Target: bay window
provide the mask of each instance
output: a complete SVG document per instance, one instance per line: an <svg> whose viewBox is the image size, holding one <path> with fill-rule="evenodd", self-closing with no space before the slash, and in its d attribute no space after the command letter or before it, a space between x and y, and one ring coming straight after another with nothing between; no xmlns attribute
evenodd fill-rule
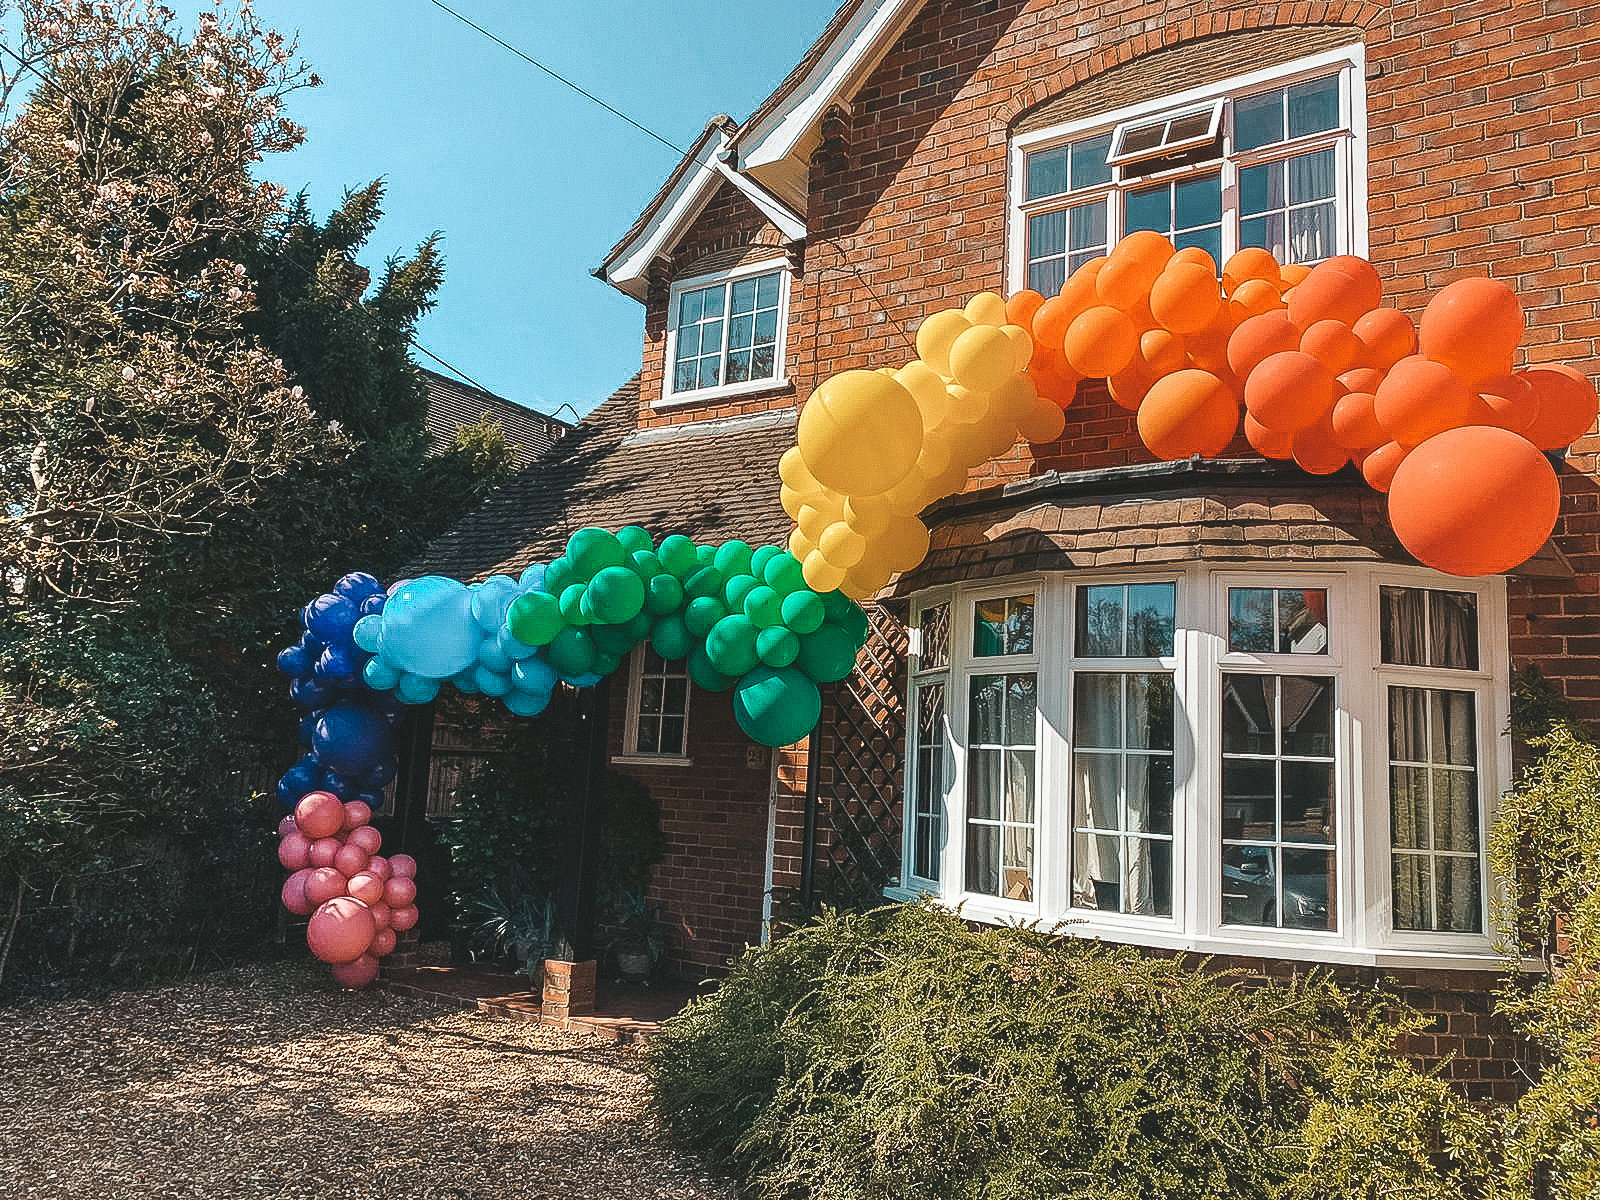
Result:
<svg viewBox="0 0 1600 1200"><path fill-rule="evenodd" d="M1274 575L1196 563L1151 574L1056 574L957 590L914 602L905 820L906 887L931 891L975 918L1072 922L1073 932L1153 946L1343 962L1482 966L1493 954L1486 917L1491 892L1482 852L1494 796L1509 783L1508 677L1503 580L1460 581L1421 569L1362 564Z"/></svg>

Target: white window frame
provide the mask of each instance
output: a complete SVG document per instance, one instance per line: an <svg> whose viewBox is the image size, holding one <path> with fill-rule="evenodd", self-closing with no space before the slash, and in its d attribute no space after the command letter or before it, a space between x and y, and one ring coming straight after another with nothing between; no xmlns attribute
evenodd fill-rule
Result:
<svg viewBox="0 0 1600 1200"><path fill-rule="evenodd" d="M955 598L949 591L931 591L920 596L913 609L914 618L910 629L906 668L906 751L903 770L901 871L899 878L885 892L897 899L910 899L927 894L937 895L942 882L914 874L917 827L917 792L921 767L918 741L920 725L919 687L942 682L945 692L944 740L947 770L946 791L941 802L941 840L938 869L943 876L943 849L950 839L949 794L954 785L954 740L951 721L952 678L951 667L955 650ZM947 636L950 640L945 664L923 668L922 661L923 640L922 615L941 604L949 605Z"/></svg>
<svg viewBox="0 0 1600 1200"><path fill-rule="evenodd" d="M1368 142L1364 46L1359 42L1280 65L1020 135L1012 140L1008 175L1007 256L1008 290L1027 288L1028 220L1041 213L1062 210L1101 198L1106 207L1107 247L1114 247L1123 235L1122 195L1132 189L1222 170L1221 266L1239 247L1240 200L1238 180L1240 168L1285 157L1286 152L1336 147L1336 231L1334 253L1367 256L1369 249L1367 158ZM1223 115L1220 132L1224 140L1222 159L1140 176L1135 184L1115 182L1033 200L1025 197L1028 155L1162 116L1200 109L1207 105L1324 76L1335 70L1339 72L1341 112L1346 121L1339 130L1292 139L1248 152L1233 151L1231 109Z"/></svg>
<svg viewBox="0 0 1600 1200"><path fill-rule="evenodd" d="M948 794L940 900L977 920L1067 922L1071 933L1167 949L1357 965L1482 970L1499 968L1492 914L1498 889L1485 852L1499 797L1512 783L1509 707L1510 660L1505 579L1460 579L1417 567L1359 564L1274 571L1257 566L1191 563L1174 567L1025 575L913 597L914 610L947 598L952 607L952 648L946 701L955 767ZM1225 673L1330 675L1334 678L1335 879L1329 891L1338 919L1332 931L1222 924L1221 686ZM1170 919L1071 907L1074 806L1071 735L1074 671L1127 670L1144 662L1173 674L1178 722L1174 743L1173 913ZM1391 684L1473 691L1476 701L1483 934L1392 930L1387 688ZM1037 670L1034 900L1026 904L965 890L967 727L972 675ZM1382 585L1473 593L1478 599L1479 670L1384 666L1381 662L1379 589ZM1178 606L1172 659L1079 659L1074 642L1076 587L1176 581ZM1326 654L1243 653L1226 649L1229 587L1318 588L1328 591L1329 646ZM1034 654L978 659L971 654L975 602L1032 591L1035 596Z"/></svg>
<svg viewBox="0 0 1600 1200"><path fill-rule="evenodd" d="M629 677L622 752L611 757L611 763L665 766L693 766L693 760L688 755L692 701L694 686L685 669L686 687L683 718L684 724L682 753L643 752L637 749L638 730L644 673L645 647L641 646L630 655Z"/></svg>
<svg viewBox="0 0 1600 1200"><path fill-rule="evenodd" d="M670 288L664 342L664 356L661 394L652 407L670 407L781 389L789 386L786 370L786 350L791 289L791 270L788 258L780 256L744 263L725 270L673 281ZM773 377L678 392L673 390L675 367L679 306L684 294L720 284L725 287L731 282L774 274L778 280L778 307L774 349L774 372ZM728 313L725 301L721 361L725 367L727 356Z"/></svg>

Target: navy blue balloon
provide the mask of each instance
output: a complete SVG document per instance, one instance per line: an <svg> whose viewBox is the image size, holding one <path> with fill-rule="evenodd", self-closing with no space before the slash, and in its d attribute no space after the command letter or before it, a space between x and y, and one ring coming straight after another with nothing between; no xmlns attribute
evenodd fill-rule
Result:
<svg viewBox="0 0 1600 1200"><path fill-rule="evenodd" d="M332 770L323 770L319 788L333 794L343 801L349 799L355 790L353 786L344 776Z"/></svg>
<svg viewBox="0 0 1600 1200"><path fill-rule="evenodd" d="M323 642L307 631L302 634L299 644L308 656L308 661L314 663L325 647Z"/></svg>
<svg viewBox="0 0 1600 1200"><path fill-rule="evenodd" d="M373 790L358 790L351 796L351 800L357 800L367 804L372 809L376 811L382 807L385 802L383 791Z"/></svg>
<svg viewBox="0 0 1600 1200"><path fill-rule="evenodd" d="M280 802L291 808L307 793L317 789L321 784L324 771L308 755L293 766L281 776L277 786L277 792Z"/></svg>
<svg viewBox="0 0 1600 1200"><path fill-rule="evenodd" d="M297 643L280 651L276 659L277 670L292 677L309 675L313 670L314 659L303 645Z"/></svg>
<svg viewBox="0 0 1600 1200"><path fill-rule="evenodd" d="M304 747L309 750L312 745L312 741L315 724L318 714L314 712L302 716L299 723L299 740Z"/></svg>
<svg viewBox="0 0 1600 1200"><path fill-rule="evenodd" d="M358 606L366 599L375 595L384 595L384 587L378 579L367 573L358 571L346 574L334 586L333 592Z"/></svg>
<svg viewBox="0 0 1600 1200"><path fill-rule="evenodd" d="M309 633L327 643L349 644L354 624L361 616L356 606L342 596L331 594L324 594L311 601L305 608L305 625Z"/></svg>
<svg viewBox="0 0 1600 1200"><path fill-rule="evenodd" d="M330 689L312 678L297 678L291 682L289 690L290 699L298 706L309 709L317 709L325 707L332 701L332 695Z"/></svg>
<svg viewBox="0 0 1600 1200"><path fill-rule="evenodd" d="M315 676L321 680L339 682L349 681L357 670L355 652L338 645L329 645L318 659L313 669Z"/></svg>
<svg viewBox="0 0 1600 1200"><path fill-rule="evenodd" d="M359 787L370 790L381 790L397 775L397 758L391 754L381 760L357 780Z"/></svg>
<svg viewBox="0 0 1600 1200"><path fill-rule="evenodd" d="M358 780L373 769L390 754L388 725L381 714L361 705L338 704L321 714L316 724L313 741L314 752L323 764L343 776Z"/></svg>
<svg viewBox="0 0 1600 1200"><path fill-rule="evenodd" d="M388 596L381 592L377 595L368 597L362 601L359 606L360 615L364 616L380 614L383 610Z"/></svg>

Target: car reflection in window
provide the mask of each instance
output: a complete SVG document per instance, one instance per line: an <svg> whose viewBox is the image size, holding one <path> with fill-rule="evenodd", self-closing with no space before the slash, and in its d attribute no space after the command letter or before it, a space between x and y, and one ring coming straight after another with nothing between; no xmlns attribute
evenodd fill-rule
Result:
<svg viewBox="0 0 1600 1200"><path fill-rule="evenodd" d="M1280 922L1276 854L1272 846L1227 846L1223 866L1223 921L1227 924L1326 930L1330 928L1328 903L1329 883L1325 856L1318 854L1303 864L1290 863L1291 870L1284 875L1282 892L1283 914Z"/></svg>

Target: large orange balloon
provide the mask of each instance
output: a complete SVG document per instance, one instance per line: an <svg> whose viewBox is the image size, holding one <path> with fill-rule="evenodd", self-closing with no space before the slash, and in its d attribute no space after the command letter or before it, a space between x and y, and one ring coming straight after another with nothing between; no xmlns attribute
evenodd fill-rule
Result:
<svg viewBox="0 0 1600 1200"><path fill-rule="evenodd" d="M1597 407L1596 391L1586 376L1570 366L1555 364L1533 368L1518 374L1531 385L1539 403L1539 415L1524 435L1540 449L1564 449L1595 426Z"/></svg>
<svg viewBox="0 0 1600 1200"><path fill-rule="evenodd" d="M820 483L841 493L869 495L884 492L902 479L916 462L922 439L922 417L910 392L893 378L872 371L854 370L834 375L819 386L806 403L799 418L797 442L806 466ZM1005 351L1009 354L1009 342L996 331Z"/></svg>
<svg viewBox="0 0 1600 1200"><path fill-rule="evenodd" d="M1175 253L1174 247L1163 235L1149 231L1139 231L1125 236L1113 249L1095 280L1096 291L1102 303L1129 312L1149 300L1152 287L1165 266Z"/></svg>
<svg viewBox="0 0 1600 1200"><path fill-rule="evenodd" d="M1426 307L1418 327L1419 352L1450 367L1471 386L1484 379L1509 373L1525 327L1524 314L1514 292L1502 282L1485 278L1471 278L1452 283L1436 294Z"/></svg>
<svg viewBox="0 0 1600 1200"><path fill-rule="evenodd" d="M1006 299L1005 308L1007 321L1030 330L1033 316L1047 299L1040 293L1031 289L1022 289Z"/></svg>
<svg viewBox="0 0 1600 1200"><path fill-rule="evenodd" d="M1444 430L1474 423L1484 423L1485 405L1448 366L1420 355L1404 359L1394 365L1375 393L1375 414L1390 439L1413 447Z"/></svg>
<svg viewBox="0 0 1600 1200"><path fill-rule="evenodd" d="M1035 445L1051 443L1060 439L1065 429L1065 417L1062 410L1041 396L1016 422L1017 431L1024 440Z"/></svg>
<svg viewBox="0 0 1600 1200"><path fill-rule="evenodd" d="M1523 373L1487 379L1479 384L1480 398L1494 414L1493 424L1524 436L1532 429L1538 420L1541 408L1540 398L1533 384Z"/></svg>
<svg viewBox="0 0 1600 1200"><path fill-rule="evenodd" d="M1220 454L1232 440L1237 430L1239 417L1237 402L1228 387L1215 376L1197 369L1186 369L1157 380L1140 404L1136 419L1141 438L1154 455L1162 459L1175 460L1198 454L1210 457Z"/></svg>
<svg viewBox="0 0 1600 1200"><path fill-rule="evenodd" d="M1287 460L1293 457L1293 435L1268 429L1246 411L1243 421L1243 428L1246 438L1250 445L1266 458L1277 460Z"/></svg>
<svg viewBox="0 0 1600 1200"><path fill-rule="evenodd" d="M1247 379L1256 366L1274 354L1297 349L1299 345L1300 332L1282 311L1264 313L1247 319L1240 323L1229 338L1227 354L1229 366L1240 379Z"/></svg>
<svg viewBox="0 0 1600 1200"><path fill-rule="evenodd" d="M1269 251L1261 248L1249 247L1240 250L1230 257L1223 269L1223 283L1230 297L1237 299L1236 294L1242 286L1252 281L1265 282L1271 286L1275 297L1280 293L1282 280L1280 265Z"/></svg>
<svg viewBox="0 0 1600 1200"><path fill-rule="evenodd" d="M1156 329L1145 332L1140 339L1139 355L1135 362L1142 361L1155 378L1173 373L1188 366L1188 359L1183 338L1165 329Z"/></svg>
<svg viewBox="0 0 1600 1200"><path fill-rule="evenodd" d="M1107 389L1113 401L1120 407L1131 412L1136 412L1158 377L1141 359L1136 358L1128 367L1107 379Z"/></svg>
<svg viewBox="0 0 1600 1200"><path fill-rule="evenodd" d="M1272 355L1259 364L1245 381L1244 396L1247 409L1266 428L1292 434L1317 424L1328 416L1334 404L1336 383L1332 374L1317 359L1298 351L1288 351Z"/></svg>
<svg viewBox="0 0 1600 1200"><path fill-rule="evenodd" d="M1277 288L1273 283L1258 279L1251 279L1243 282L1233 293L1228 303L1238 314L1239 322L1251 316L1284 309L1284 305Z"/></svg>
<svg viewBox="0 0 1600 1200"><path fill-rule="evenodd" d="M1316 424L1293 435L1292 450L1294 461L1310 474L1323 475L1331 474L1342 468L1349 460L1349 452L1337 441L1330 418L1325 418Z"/></svg>
<svg viewBox="0 0 1600 1200"><path fill-rule="evenodd" d="M1494 426L1469 426L1445 431L1414 448L1396 470L1388 494L1391 526L1408 551L1427 566L1459 576L1482 576L1511 570L1533 555L1551 534L1559 512L1561 491L1554 470L1539 449L1520 436Z"/></svg>
<svg viewBox="0 0 1600 1200"><path fill-rule="evenodd" d="M1165 329L1180 335L1197 332L1210 322L1223 301L1213 269L1188 261L1169 261L1155 281L1148 297L1153 318Z"/></svg>
<svg viewBox="0 0 1600 1200"><path fill-rule="evenodd" d="M1312 324L1301 337L1299 348L1319 360L1336 376L1353 368L1364 355L1366 349L1347 324L1335 319L1326 319Z"/></svg>
<svg viewBox="0 0 1600 1200"><path fill-rule="evenodd" d="M1366 348L1367 364L1378 369L1386 369L1402 359L1415 353L1417 344L1416 326L1408 315L1394 308L1379 307L1363 315L1351 329Z"/></svg>
<svg viewBox="0 0 1600 1200"><path fill-rule="evenodd" d="M1133 322L1124 312L1107 304L1089 309L1074 320L1067 333L1064 343L1064 351L1068 361L1074 369L1089 377L1108 377L1128 366L1138 346L1139 332Z"/></svg>
<svg viewBox="0 0 1600 1200"><path fill-rule="evenodd" d="M1039 395L1045 396L1060 408L1064 409L1072 403L1076 396L1077 385L1082 376L1070 366L1061 350L1050 350L1041 347L1029 364L1027 373Z"/></svg>
<svg viewBox="0 0 1600 1200"><path fill-rule="evenodd" d="M1299 329L1306 330L1319 321L1331 318L1352 326L1364 315L1380 305L1382 292L1381 282L1375 268L1368 261L1352 256L1338 256L1326 260L1311 269L1304 279L1295 285L1293 297L1288 300L1288 314Z"/></svg>

